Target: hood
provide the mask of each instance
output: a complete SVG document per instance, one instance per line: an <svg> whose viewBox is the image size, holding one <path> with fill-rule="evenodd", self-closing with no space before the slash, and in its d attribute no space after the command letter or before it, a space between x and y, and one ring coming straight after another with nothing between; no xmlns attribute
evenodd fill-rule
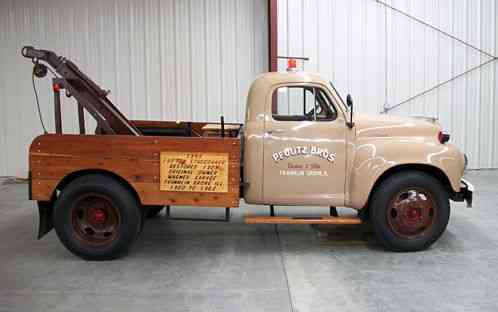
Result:
<svg viewBox="0 0 498 312"><path fill-rule="evenodd" d="M434 119L422 117L405 117L382 114L363 114L359 113L354 115L353 119L358 137L384 137L415 136L419 137L426 136L436 137L441 128L438 122Z"/></svg>

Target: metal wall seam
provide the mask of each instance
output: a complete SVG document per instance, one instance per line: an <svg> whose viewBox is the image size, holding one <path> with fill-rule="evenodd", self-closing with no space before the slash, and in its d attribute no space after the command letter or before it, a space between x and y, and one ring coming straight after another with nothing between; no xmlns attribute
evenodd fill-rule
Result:
<svg viewBox="0 0 498 312"><path fill-rule="evenodd" d="M498 108L495 106L498 105L498 64L496 61L494 64L494 69L495 79L493 88L494 90L494 96L493 100L494 106L493 105L494 111L494 122L498 119ZM493 124L494 129L492 135L492 139L494 140L493 159L492 168L498 168L498 142L496 142L498 135L498 127L495 122ZM495 6L494 15L495 17L494 22L494 34L495 32L494 41L494 55L498 55L498 22L496 17L498 16L498 6L495 2Z"/></svg>
<svg viewBox="0 0 498 312"><path fill-rule="evenodd" d="M3 120L7 114L7 110L6 106L8 105L7 101L3 100L0 104L0 144L3 148L7 148L6 135L7 137L6 126L4 120ZM7 39L8 26L7 17L5 16L8 11L6 7L6 1L0 3L0 27L3 31L0 32L0 40L3 44L7 44ZM6 175L7 171L7 159L5 151L4 156L0 156L0 175ZM6 49L2 48L0 51L0 68L7 68L7 56ZM0 83L0 94L6 94L7 90L6 83Z"/></svg>

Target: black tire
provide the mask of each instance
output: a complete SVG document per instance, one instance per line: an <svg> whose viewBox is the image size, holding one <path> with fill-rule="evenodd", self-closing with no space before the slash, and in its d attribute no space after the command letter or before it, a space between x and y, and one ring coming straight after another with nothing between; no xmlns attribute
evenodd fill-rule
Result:
<svg viewBox="0 0 498 312"><path fill-rule="evenodd" d="M137 237L142 225L142 214L139 203L126 186L111 177L99 174L93 174L78 178L73 181L62 190L54 205L53 220L54 227L59 238L66 248L79 257L88 260L109 260L118 258L126 254ZM94 225L104 228L97 239L92 240L91 225L88 230L80 231L89 217L88 209L93 209L93 218L99 217L99 224ZM111 213L113 217L102 217L101 211L97 217L95 211L101 209L99 205L105 205L105 210ZM105 224L112 221L112 231L107 229L109 225Z"/></svg>
<svg viewBox="0 0 498 312"><path fill-rule="evenodd" d="M146 218L155 218L164 208L164 206L146 206L145 208L144 206L146 213Z"/></svg>
<svg viewBox="0 0 498 312"><path fill-rule="evenodd" d="M415 171L406 171L395 174L384 181L375 189L370 205L370 217L377 239L388 249L393 251L406 252L418 251L426 249L430 246L442 235L446 228L450 217L450 206L448 192L438 180L432 176L423 172ZM414 216L409 209L418 209L425 212L419 214L416 210ZM418 203L425 202L421 204L413 203L415 197L420 197ZM406 221L415 220L413 224ZM402 217L398 216L403 212L405 212ZM421 227L415 231L417 226Z"/></svg>

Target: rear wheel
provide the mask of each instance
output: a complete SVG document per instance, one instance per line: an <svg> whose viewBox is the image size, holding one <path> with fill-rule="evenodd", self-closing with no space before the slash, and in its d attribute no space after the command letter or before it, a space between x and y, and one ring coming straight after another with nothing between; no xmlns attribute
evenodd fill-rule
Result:
<svg viewBox="0 0 498 312"><path fill-rule="evenodd" d="M72 253L82 258L90 260L105 260L117 258L127 252L138 235L142 222L142 217L137 200L124 185L112 178L104 175L95 174L78 178L63 189L54 206L53 221L55 229L60 240Z"/></svg>
<svg viewBox="0 0 498 312"><path fill-rule="evenodd" d="M370 210L371 219L377 239L387 248L394 251L419 251L427 248L439 238L446 229L450 214L450 207L448 193L438 180L424 172L410 171L396 174L386 180L376 189L372 199Z"/></svg>

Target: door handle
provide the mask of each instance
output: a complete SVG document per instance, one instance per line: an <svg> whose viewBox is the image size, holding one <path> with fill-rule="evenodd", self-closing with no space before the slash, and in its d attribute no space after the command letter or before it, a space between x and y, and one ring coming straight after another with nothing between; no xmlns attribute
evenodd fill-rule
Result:
<svg viewBox="0 0 498 312"><path fill-rule="evenodd" d="M269 130L266 132L268 135L277 134L284 133L284 130L282 129L272 129L274 130Z"/></svg>

